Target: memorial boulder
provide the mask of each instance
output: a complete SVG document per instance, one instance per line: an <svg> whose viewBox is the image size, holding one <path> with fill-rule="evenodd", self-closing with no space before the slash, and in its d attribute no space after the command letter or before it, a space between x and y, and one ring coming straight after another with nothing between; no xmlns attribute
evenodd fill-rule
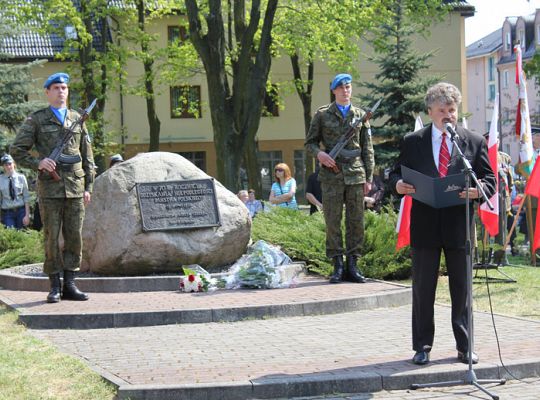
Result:
<svg viewBox="0 0 540 400"><path fill-rule="evenodd" d="M140 154L107 170L96 179L91 203L87 206L83 229L83 257L82 270L108 275L144 275L154 273L181 272L181 265L198 264L212 272L237 260L245 251L250 239L251 222L247 208L234 194L180 155L164 152L153 152Z"/></svg>

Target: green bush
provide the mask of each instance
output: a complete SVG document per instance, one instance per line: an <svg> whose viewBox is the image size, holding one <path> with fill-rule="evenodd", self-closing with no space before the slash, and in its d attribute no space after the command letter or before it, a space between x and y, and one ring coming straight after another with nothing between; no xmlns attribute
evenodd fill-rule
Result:
<svg viewBox="0 0 540 400"><path fill-rule="evenodd" d="M0 269L19 265L43 262L44 258L42 240L43 242L42 233L34 230L23 230L19 231L14 229L7 229L0 223Z"/></svg>
<svg viewBox="0 0 540 400"><path fill-rule="evenodd" d="M252 230L253 241L262 240L281 246L290 257L296 260L305 261L311 271L327 276L332 272L333 268L325 253L325 225L323 216L319 213L311 215L293 210L282 208L275 208L272 212L259 214L254 218ZM365 235L363 255L359 260L359 266L367 276L379 279L396 278L403 279L410 276L411 262L409 256L409 247L396 253L395 249L396 238L395 227L397 216L393 210L385 209L379 214L369 211L365 212Z"/></svg>

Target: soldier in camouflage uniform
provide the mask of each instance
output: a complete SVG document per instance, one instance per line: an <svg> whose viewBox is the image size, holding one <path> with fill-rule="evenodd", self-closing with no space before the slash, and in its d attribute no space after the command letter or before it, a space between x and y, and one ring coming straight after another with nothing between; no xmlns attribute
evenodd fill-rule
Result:
<svg viewBox="0 0 540 400"><path fill-rule="evenodd" d="M364 232L364 195L370 191L374 167L374 155L369 124L364 122L357 129L356 135L347 143L346 150L360 150L360 156L347 159L340 156L335 161L328 154L338 140L349 128L353 118L362 118L365 112L351 104L352 78L347 74L337 74L330 86L336 98L335 102L319 108L313 118L305 143L305 149L316 158L323 167L319 173L323 199L322 203L326 225L326 256L333 260L334 270L329 283L338 283L344 280L360 283L365 282L365 278L357 267L357 259L361 254ZM343 205L345 205L346 233L344 251L341 227ZM347 255L346 266L343 261L343 254ZM339 170L336 174L331 170L337 166Z"/></svg>
<svg viewBox="0 0 540 400"><path fill-rule="evenodd" d="M49 107L39 110L30 115L20 128L11 149L12 155L20 165L39 171L37 190L40 210L43 221L45 252L44 272L50 277L50 291L46 301L52 303L59 302L60 298L68 300L87 300L88 296L77 288L74 281L75 272L79 270L82 256L82 226L85 212L84 207L90 202L94 176L94 161L88 133L84 125L78 125L73 136L64 148L57 163L48 157L64 133L64 128L68 128L82 116L75 111L67 108L69 75L62 73L52 74L46 81L44 85ZM62 252L59 245L60 231L64 239L64 244ZM60 176L60 181L54 180L50 174L55 171ZM62 289L60 279L63 273L64 284Z"/></svg>

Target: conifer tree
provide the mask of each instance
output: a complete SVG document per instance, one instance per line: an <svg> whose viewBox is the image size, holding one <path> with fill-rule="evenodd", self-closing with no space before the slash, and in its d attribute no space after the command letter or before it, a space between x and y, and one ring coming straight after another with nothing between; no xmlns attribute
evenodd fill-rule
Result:
<svg viewBox="0 0 540 400"><path fill-rule="evenodd" d="M400 139L407 133L414 129L415 115L425 111L423 97L428 87L440 78L423 75L424 71L429 68L428 60L434 52L420 53L412 48L412 35L425 30L417 18L410 18L410 2L406 0L397 0L390 6L393 14L392 22L381 26L376 33L372 42L375 55L369 58L380 67L373 82L360 84L370 91L363 99L362 104L373 104L377 99L384 98L373 119L381 118L382 124L373 126L374 141L375 145L376 164L381 167L390 165L398 155Z"/></svg>

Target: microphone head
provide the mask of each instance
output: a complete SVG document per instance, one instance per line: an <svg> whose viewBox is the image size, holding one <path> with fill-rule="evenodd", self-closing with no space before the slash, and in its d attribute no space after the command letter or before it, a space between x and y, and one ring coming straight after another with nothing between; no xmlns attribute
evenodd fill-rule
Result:
<svg viewBox="0 0 540 400"><path fill-rule="evenodd" d="M446 122L448 123L445 123L445 131L449 133L452 138L456 135L456 133L451 123L450 122Z"/></svg>

